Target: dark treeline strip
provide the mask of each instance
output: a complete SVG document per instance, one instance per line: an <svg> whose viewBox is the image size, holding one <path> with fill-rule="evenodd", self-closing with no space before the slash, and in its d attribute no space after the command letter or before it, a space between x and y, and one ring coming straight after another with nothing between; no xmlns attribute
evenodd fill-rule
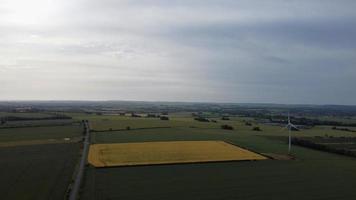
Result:
<svg viewBox="0 0 356 200"><path fill-rule="evenodd" d="M57 116L43 117L23 117L13 116L9 116L1 117L0 120L1 121L4 123L7 121L27 121L44 120L58 120L71 119L73 118L68 116L62 115L55 115Z"/></svg>
<svg viewBox="0 0 356 200"><path fill-rule="evenodd" d="M352 127L356 127L356 123L348 123L337 121L323 120L306 118L302 117L291 117L291 122L298 125L311 126L337 126ZM254 115L248 114L250 115L245 115L245 117L252 117L257 119L268 120L269 123L283 123L283 124L287 122L287 117L282 115L273 116L273 117L266 115Z"/></svg>
<svg viewBox="0 0 356 200"><path fill-rule="evenodd" d="M309 148L322 151L344 155L349 156L356 157L356 152L349 149L343 148L333 148L330 146L325 145L320 143L316 143L310 140L299 138L293 138L292 140L292 144L293 144Z"/></svg>
<svg viewBox="0 0 356 200"><path fill-rule="evenodd" d="M1 126L0 129L6 129L23 128L29 128L44 127L48 127L63 126L67 126L78 125L81 123L77 122L68 122L68 123L52 124L44 124L28 125L22 125L6 126Z"/></svg>
<svg viewBox="0 0 356 200"><path fill-rule="evenodd" d="M356 123L347 123L335 121L327 121L315 119L301 118L293 118L291 119L292 123L294 123L300 125L314 126L318 125L335 126L340 126L355 127L356 125Z"/></svg>
<svg viewBox="0 0 356 200"><path fill-rule="evenodd" d="M155 129L171 128L173 127L170 126L167 126L163 127L151 127L135 128L128 127L125 129L115 129L99 130L89 130L92 132L110 132L121 131L136 130L140 130Z"/></svg>
<svg viewBox="0 0 356 200"><path fill-rule="evenodd" d="M343 131L350 132L356 132L356 130L353 130L346 128L333 127L332 129L335 130Z"/></svg>

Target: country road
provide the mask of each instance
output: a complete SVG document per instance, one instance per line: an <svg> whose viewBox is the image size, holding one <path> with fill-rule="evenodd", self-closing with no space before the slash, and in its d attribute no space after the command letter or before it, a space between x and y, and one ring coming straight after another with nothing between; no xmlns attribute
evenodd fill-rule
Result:
<svg viewBox="0 0 356 200"><path fill-rule="evenodd" d="M80 162L80 163L74 182L73 186L70 192L69 200L77 200L78 198L82 180L85 168L86 163L87 165L87 160L90 142L90 130L89 126L88 121L84 121L85 131L85 135L84 139L82 156Z"/></svg>

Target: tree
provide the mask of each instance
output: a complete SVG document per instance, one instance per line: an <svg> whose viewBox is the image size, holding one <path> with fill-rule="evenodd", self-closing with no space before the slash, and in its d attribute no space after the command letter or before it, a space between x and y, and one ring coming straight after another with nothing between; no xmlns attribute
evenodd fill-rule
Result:
<svg viewBox="0 0 356 200"><path fill-rule="evenodd" d="M256 131L262 131L260 127L255 127L251 130Z"/></svg>
<svg viewBox="0 0 356 200"><path fill-rule="evenodd" d="M227 130L234 130L234 128L232 126L228 125L222 125L221 128Z"/></svg>
<svg viewBox="0 0 356 200"><path fill-rule="evenodd" d="M196 117L195 120L201 122L209 122L209 120L203 117Z"/></svg>
<svg viewBox="0 0 356 200"><path fill-rule="evenodd" d="M170 119L166 116L162 116L161 115L160 120L168 120Z"/></svg>

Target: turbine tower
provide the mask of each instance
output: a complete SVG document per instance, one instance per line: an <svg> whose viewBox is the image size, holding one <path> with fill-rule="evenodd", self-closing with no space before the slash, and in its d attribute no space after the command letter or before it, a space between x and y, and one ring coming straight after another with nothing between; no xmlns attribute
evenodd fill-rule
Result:
<svg viewBox="0 0 356 200"><path fill-rule="evenodd" d="M291 123L290 119L290 115L288 112L288 124L286 126L287 130L288 128L289 134L289 139L288 154L292 153L291 152L291 134L292 128L298 129L295 125Z"/></svg>

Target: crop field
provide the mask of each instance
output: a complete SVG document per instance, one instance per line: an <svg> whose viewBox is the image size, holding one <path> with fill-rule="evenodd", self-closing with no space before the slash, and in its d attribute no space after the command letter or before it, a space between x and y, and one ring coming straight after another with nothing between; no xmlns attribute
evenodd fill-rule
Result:
<svg viewBox="0 0 356 200"><path fill-rule="evenodd" d="M71 181L75 166L79 158L79 143L74 143L70 144L61 144L39 145L18 146L14 147L0 147L0 187L1 199L7 199L11 200L22 199L45 200L51 199L56 200L63 200L68 186Z"/></svg>
<svg viewBox="0 0 356 200"><path fill-rule="evenodd" d="M40 140L59 139L68 138L79 137L82 135L83 129L81 125L77 124L77 125L58 126L44 127L30 127L12 128L8 128L0 129L0 143L4 142L8 142L28 140Z"/></svg>
<svg viewBox="0 0 356 200"><path fill-rule="evenodd" d="M51 117L51 115L46 113L42 113L36 112L30 113L14 112L0 112L0 117L15 117L32 118L40 118Z"/></svg>
<svg viewBox="0 0 356 200"><path fill-rule="evenodd" d="M26 127L31 127L50 126L57 126L68 125L72 125L79 124L79 122L73 120L67 119L69 120L62 119L64 120L32 120L14 121L9 121L4 124L0 125L0 129L5 128L9 128Z"/></svg>
<svg viewBox="0 0 356 200"><path fill-rule="evenodd" d="M160 120L159 118L135 118L131 117L113 116L107 117L109 116L102 116L90 121L91 129L99 131L108 130L113 129L111 130L126 129L128 126L132 129L144 128L167 127L189 127L191 126L203 128L218 128L219 126L218 124L198 122L191 118L172 118L167 121Z"/></svg>
<svg viewBox="0 0 356 200"><path fill-rule="evenodd" d="M254 121L252 118L232 117L228 120L222 120L219 118L210 118L217 121L217 123L199 122L194 119L186 113L183 114L179 113L177 114L173 113L169 115L170 119L169 121L165 121L155 118L136 118L124 116L117 116L93 115L77 114L65 113L77 120L88 119L92 130L101 131L113 131L117 130L124 131L128 126L132 129L139 129L150 128L154 129L158 127L161 128L169 128L172 130L183 128L208 129L216 130L220 129L221 125L226 124L236 128L235 132L250 133L253 135L286 136L286 130L281 129L284 127L261 124ZM317 126L311 129L303 129L298 132L293 132L297 137L301 136L306 137L322 136L326 135L340 137L338 136L352 137L356 137L356 133L348 132L337 130L332 130L332 126ZM260 127L263 131L259 132L251 131L254 126ZM252 122L252 126L245 126L245 120Z"/></svg>
<svg viewBox="0 0 356 200"><path fill-rule="evenodd" d="M287 140L288 132L281 127L259 123L253 118L236 116L224 121L219 114L203 113L201 114L216 122L197 122L190 112L180 113L169 113L169 121L164 121L157 118L136 117L79 113L64 113L74 119L71 120L10 121L3 125L14 126L14 128L0 127L0 185L1 199L63 199L79 159L80 145L83 134L83 128L78 121L89 120L91 132L91 144L89 160L93 165L87 165L79 199L89 200L102 199L201 199L244 199L253 200L272 199L276 200L283 199L297 200L304 199L331 199L346 200L353 199L356 195L354 188L356 184L356 158L320 151L293 145L292 150L293 159L277 160L267 159L260 155L274 155L282 157L287 155ZM356 138L356 133L348 131L336 130L331 126L315 126L314 128L291 132L293 137L309 138ZM232 126L234 130L225 130L221 128L222 124ZM238 162L242 159L253 160L264 159L256 162ZM253 127L259 127L262 131L254 131ZM336 143L332 140L326 143ZM247 125L247 121L252 125Z"/></svg>
<svg viewBox="0 0 356 200"><path fill-rule="evenodd" d="M325 151L337 153L356 157L356 137L298 137L300 138L295 138L292 142L295 144L311 148L323 150Z"/></svg>
<svg viewBox="0 0 356 200"><path fill-rule="evenodd" d="M296 160L266 160L258 162L199 163L182 165L165 165L151 166L96 168L92 166L87 169L82 199L146 199L148 196L153 199L247 199L256 200L263 199L267 196L271 199L289 199L293 200L308 199L351 199L356 196L356 192L353 188L356 183L356 159L334 154L314 150L297 146L292 146L292 153ZM93 144L127 143L183 141L223 141L261 153L271 153L281 155L287 155L287 138L288 132L277 126L258 124L252 120L253 126L246 126L242 118L232 118L228 121L222 121L218 119L218 123L195 122L192 118L175 116L169 122L182 121L189 122L180 126L171 126L171 128L126 130L101 132L92 132L91 139ZM334 130L326 126L318 126L311 129L293 132L293 137L309 137L329 135L329 136L354 137L356 133ZM111 118L110 123L117 123L121 125L104 125L103 130L109 127L120 126L125 127L126 122ZM235 130L224 130L220 128L220 124L228 124L233 126ZM262 131L258 132L250 130L254 126L260 126ZM145 125L149 125L150 121L148 120Z"/></svg>
<svg viewBox="0 0 356 200"><path fill-rule="evenodd" d="M82 140L83 128L80 123L75 123L71 120L31 120L29 121L10 121L5 123L0 129L0 187L1 199L56 199L60 200L64 199L69 185L72 181L72 177L80 155L80 141ZM36 113L32 114L15 113L22 117L46 117L46 114Z"/></svg>
<svg viewBox="0 0 356 200"><path fill-rule="evenodd" d="M225 142L219 141L172 141L170 142L155 142L133 143L101 144L97 144L91 145L89 153L89 163L96 167L128 166L137 165L171 164L176 163L192 163L203 162L226 161L257 160L264 160L268 158Z"/></svg>
<svg viewBox="0 0 356 200"><path fill-rule="evenodd" d="M238 199L263 200L267 197L278 200L288 199L292 200L309 199L343 199L347 200L352 199L356 194L354 188L356 176L353 171L356 166L355 161L345 160L311 160L299 162L293 161L277 161L249 162L215 163L180 165L171 165L112 168L89 168L87 172L87 177L82 199L147 199L148 196L152 199L171 199L175 200L186 199Z"/></svg>
<svg viewBox="0 0 356 200"><path fill-rule="evenodd" d="M165 121L155 118L135 118L123 116L111 116L68 113L75 121L86 119L90 121L91 129L99 132L91 131L91 142L93 146L105 147L99 160L104 160L104 164L111 167L96 167L89 165L86 169L80 199L148 199L209 199L243 199L256 200L263 199L267 196L271 199L288 199L292 200L309 199L353 199L356 195L354 188L356 184L356 159L292 145L292 153L296 160L266 160L255 162L243 162L233 161L229 162L195 163L198 154L191 153L198 149L197 142L202 141L210 143L221 141L263 154L274 154L283 156L287 154L287 131L278 126L261 124L250 118L230 117L230 120L222 120L216 115L216 123L195 121L189 113L169 115L170 121ZM0 164L2 193L6 199L62 199L70 181L79 153L79 143L63 143L63 138L80 138L84 128L78 124L60 126L8 128L0 129L0 143L5 144L0 149L3 160ZM291 133L293 137L355 137L356 133L337 130L333 130L331 126L318 126ZM185 144L195 142L191 147L175 148L171 145L150 150L137 146L127 148L128 143L158 144L162 142L166 144L172 142ZM205 146L200 152L211 153L205 155L220 154L218 148ZM113 166L139 164L151 164L162 161L169 161L170 165L143 165L132 167L125 166L117 167ZM195 161L184 165L176 165L173 154L183 160ZM224 124L232 126L235 130L224 130L220 128ZM54 144L40 145L30 145L43 143L44 140L50 140ZM262 131L253 131L252 127L260 127ZM24 126L33 124L23 120ZM252 126L246 126L245 121L251 122ZM114 144L121 148L108 148ZM134 162L126 159L135 157ZM187 157L188 151L193 158ZM130 130L126 130L129 125Z"/></svg>
<svg viewBox="0 0 356 200"><path fill-rule="evenodd" d="M356 159L313 150L296 146L292 147L293 155L298 159L285 161L267 160L259 162L236 162L157 166L147 166L111 168L99 168L89 167L86 173L82 199L144 199L148 196L154 199L257 199L263 199L267 196L277 200L287 198L292 200L309 199L352 199L356 194L353 187L356 183ZM185 140L223 140L262 153L287 154L287 141L273 140L256 135L249 132L227 131L216 129L175 128L174 129L140 130L130 131L95 133L97 141L110 143L115 142L135 142Z"/></svg>

